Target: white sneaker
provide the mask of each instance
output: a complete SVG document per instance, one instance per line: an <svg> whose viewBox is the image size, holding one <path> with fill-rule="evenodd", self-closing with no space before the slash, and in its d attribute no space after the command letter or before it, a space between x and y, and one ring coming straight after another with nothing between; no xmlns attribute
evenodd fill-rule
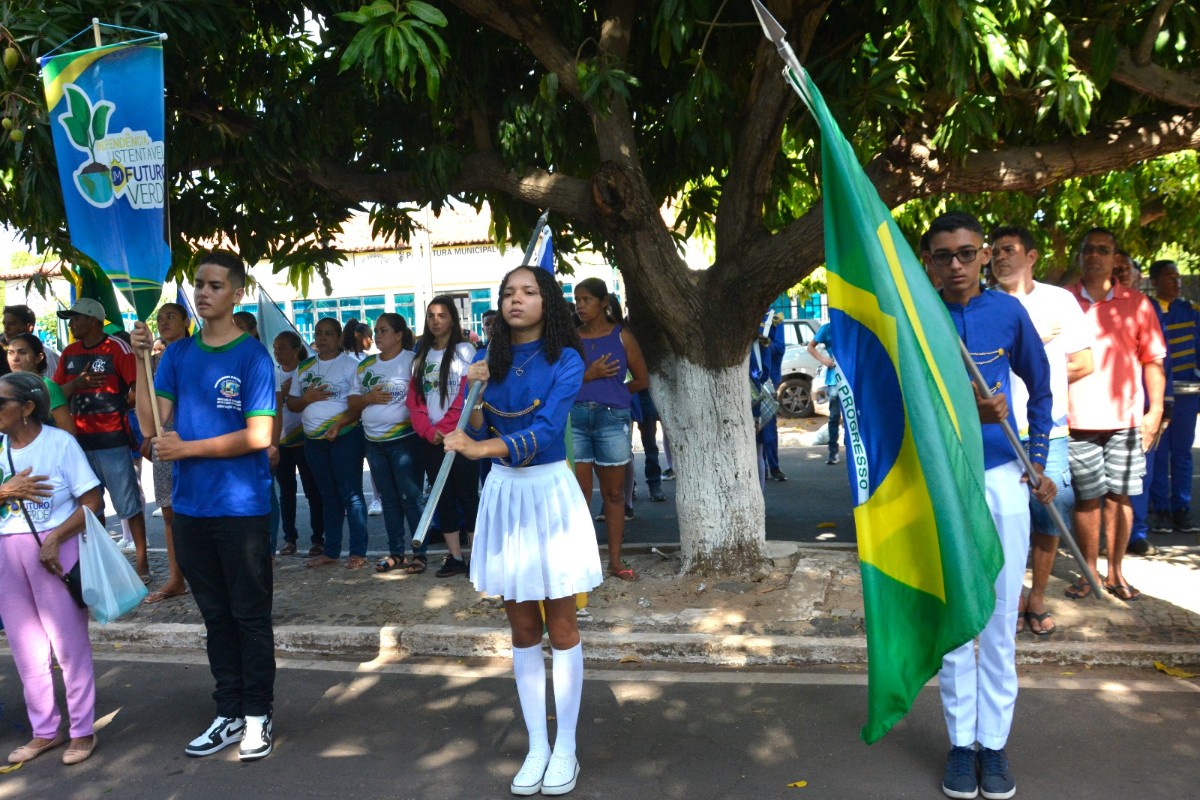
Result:
<svg viewBox="0 0 1200 800"><path fill-rule="evenodd" d="M260 716L252 716L248 715L245 719L245 732L242 738L239 750L239 757L241 761L251 761L260 759L270 755L273 749L272 722L271 714Z"/></svg>
<svg viewBox="0 0 1200 800"><path fill-rule="evenodd" d="M529 752L520 770L514 778L510 786L511 794L522 796L531 796L542 790L543 784L543 777L551 757L551 749L547 746Z"/></svg>
<svg viewBox="0 0 1200 800"><path fill-rule="evenodd" d="M368 508L368 516L380 516L383 512L381 501L378 499L373 499Z"/></svg>
<svg viewBox="0 0 1200 800"><path fill-rule="evenodd" d="M120 546L122 551L127 553L136 551L136 545L134 541L131 540L126 542L122 542Z"/></svg>
<svg viewBox="0 0 1200 800"><path fill-rule="evenodd" d="M551 756L542 780L541 793L547 796L565 795L574 789L580 772L580 767L577 759L574 754L560 754L556 752Z"/></svg>
<svg viewBox="0 0 1200 800"><path fill-rule="evenodd" d="M213 754L242 739L245 726L244 719L218 716L204 733L189 743L185 748L185 754L192 757L201 757Z"/></svg>
<svg viewBox="0 0 1200 800"><path fill-rule="evenodd" d="M152 517L157 517L161 518L163 515L163 510L160 506L152 513Z"/></svg>

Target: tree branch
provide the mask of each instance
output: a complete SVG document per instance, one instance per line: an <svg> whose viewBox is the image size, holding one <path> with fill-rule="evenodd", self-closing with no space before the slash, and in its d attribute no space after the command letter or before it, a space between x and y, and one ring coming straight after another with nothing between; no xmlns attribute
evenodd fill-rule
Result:
<svg viewBox="0 0 1200 800"><path fill-rule="evenodd" d="M718 265L741 248L743 240L761 228L764 203L772 172L779 154L779 141L788 118L797 103L797 97L781 76L779 59L773 45L764 37L756 50L753 75L740 116L734 158L724 185L715 223ZM777 4L781 23L789 27L797 16L801 22L789 37L801 61L806 59L820 22L831 0L811 0L792 14L791 4Z"/></svg>
<svg viewBox="0 0 1200 800"><path fill-rule="evenodd" d="M1154 46L1168 14L1174 4L1175 0L1160 0L1152 14L1139 45L1133 57L1133 62L1136 66L1143 67L1150 65Z"/></svg>
<svg viewBox="0 0 1200 800"><path fill-rule="evenodd" d="M1200 108L1200 79L1195 72L1172 71L1147 61L1143 64L1138 64L1138 56L1129 52L1128 48L1121 47L1117 50L1111 76L1112 80L1147 96L1175 106L1190 109ZM1082 31L1071 43L1071 55L1086 67L1090 68L1093 40L1090 31Z"/></svg>
<svg viewBox="0 0 1200 800"><path fill-rule="evenodd" d="M536 207L548 208L577 224L590 227L596 224L589 181L540 169L515 170L507 168L497 154L489 152L472 154L463 159L461 172L446 189L449 194L456 194L492 191L505 193L520 201ZM436 199L408 173L360 171L332 161L326 161L314 169L298 173L299 177L317 186L348 203L427 203Z"/></svg>

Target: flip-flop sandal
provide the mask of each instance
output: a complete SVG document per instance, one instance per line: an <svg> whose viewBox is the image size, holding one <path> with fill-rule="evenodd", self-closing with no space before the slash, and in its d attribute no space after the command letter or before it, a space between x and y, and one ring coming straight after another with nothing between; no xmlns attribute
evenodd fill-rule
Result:
<svg viewBox="0 0 1200 800"><path fill-rule="evenodd" d="M1057 626L1053 624L1052 618L1050 612L1044 612L1040 614L1027 610L1024 615L1028 623L1029 630L1037 636L1047 636L1053 633L1057 630ZM1051 620L1052 626L1047 629L1044 622ZM1041 629L1033 627L1035 621Z"/></svg>
<svg viewBox="0 0 1200 800"><path fill-rule="evenodd" d="M396 570L402 569L408 566L408 563L404 557L388 556L378 561L375 568L377 572L384 573Z"/></svg>
<svg viewBox="0 0 1200 800"><path fill-rule="evenodd" d="M404 570L408 574L420 574L425 572L427 568L427 559L423 557L417 556L412 559Z"/></svg>
<svg viewBox="0 0 1200 800"><path fill-rule="evenodd" d="M1069 586L1064 592L1065 596L1073 600L1085 599L1091 595L1093 591L1089 582L1085 579L1081 578Z"/></svg>
<svg viewBox="0 0 1200 800"><path fill-rule="evenodd" d="M625 567L619 570L608 569L608 574L621 580L628 582L634 582L638 580L638 577L631 568Z"/></svg>
<svg viewBox="0 0 1200 800"><path fill-rule="evenodd" d="M1140 598L1141 592L1135 588L1128 584L1112 585L1105 584L1104 589L1116 598L1125 602L1133 602Z"/></svg>
<svg viewBox="0 0 1200 800"><path fill-rule="evenodd" d="M143 604L155 604L172 598L185 596L189 593L186 591L169 593L161 591L150 592L143 601Z"/></svg>

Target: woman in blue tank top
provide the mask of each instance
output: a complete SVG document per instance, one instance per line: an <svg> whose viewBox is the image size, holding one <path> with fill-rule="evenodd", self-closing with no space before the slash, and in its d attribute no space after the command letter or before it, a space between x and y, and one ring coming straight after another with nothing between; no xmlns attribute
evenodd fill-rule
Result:
<svg viewBox="0 0 1200 800"><path fill-rule="evenodd" d="M598 278L588 278L576 285L574 292L576 311L581 323L578 331L583 345L586 368L581 389L571 412L576 477L587 502L591 498L593 469L598 477L603 504L608 546L608 574L626 581L637 580L635 572L620 560L625 520L624 493L625 470L632 458L630 432L632 396L648 385L647 370L639 347L631 332L609 316L609 293L606 284ZM627 373L633 377L626 383Z"/></svg>

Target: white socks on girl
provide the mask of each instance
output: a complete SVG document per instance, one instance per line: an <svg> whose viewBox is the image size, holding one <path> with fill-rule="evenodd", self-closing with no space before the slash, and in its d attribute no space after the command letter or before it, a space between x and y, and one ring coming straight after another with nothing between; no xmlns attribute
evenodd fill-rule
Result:
<svg viewBox="0 0 1200 800"><path fill-rule="evenodd" d="M568 650L552 650L552 666L556 714L558 723L553 755L549 746L546 723L546 699L545 666L541 645L525 648L513 648L513 663L519 698L530 741L530 751L510 787L512 794L527 796L540 792L545 795L561 795L570 792L575 786L580 770L575 754L577 721L579 716L583 679L583 664L582 647L581 642Z"/></svg>

